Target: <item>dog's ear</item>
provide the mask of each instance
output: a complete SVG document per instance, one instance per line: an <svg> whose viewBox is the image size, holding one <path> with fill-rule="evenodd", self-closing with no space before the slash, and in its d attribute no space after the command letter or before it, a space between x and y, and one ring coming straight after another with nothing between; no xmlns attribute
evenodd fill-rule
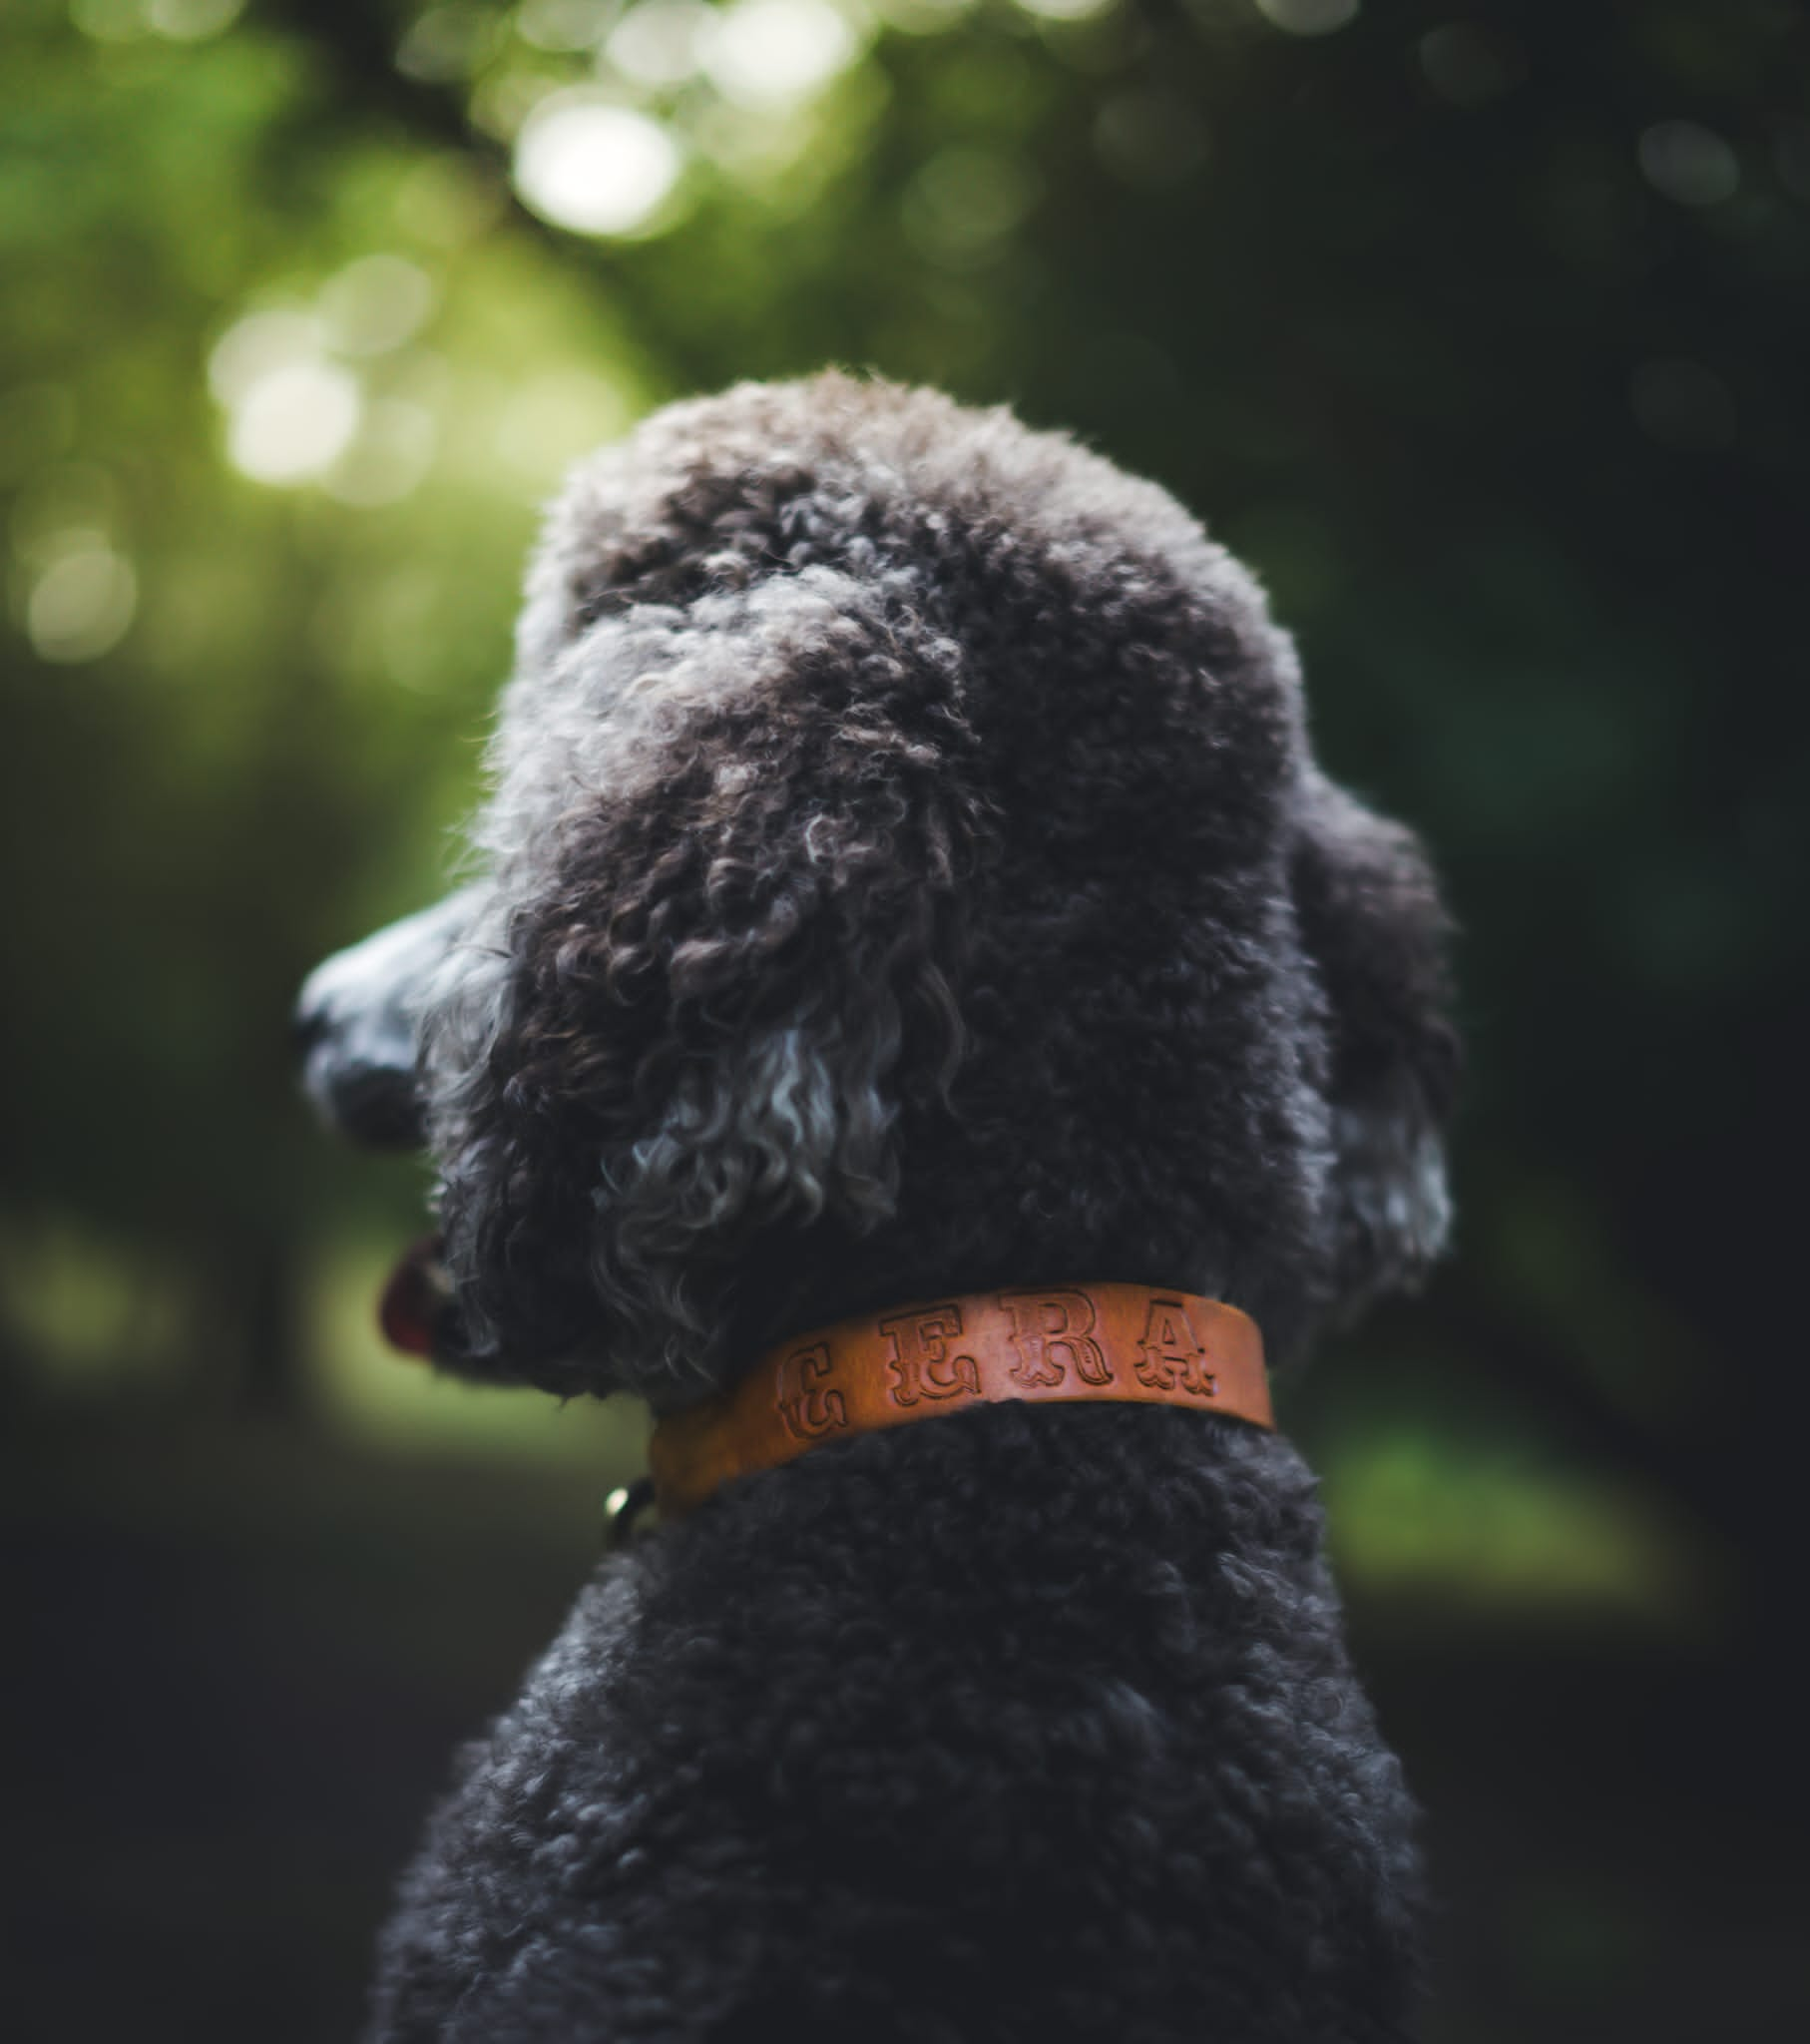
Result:
<svg viewBox="0 0 1810 2044"><path fill-rule="evenodd" d="M1446 957L1450 928L1426 854L1411 831L1378 815L1310 767L1300 786L1291 874L1299 930L1325 994L1329 1025L1328 1089L1333 1147L1325 1220L1333 1315L1347 1320L1378 1294L1414 1286L1443 1248L1450 1224L1442 1131L1456 1093L1459 1059Z"/></svg>
<svg viewBox="0 0 1810 2044"><path fill-rule="evenodd" d="M495 894L517 905L495 932L488 975L435 1024L443 1225L475 1367L565 1390L631 1386L668 1401L709 1389L738 1300L728 1294L794 1260L806 1230L819 1253L870 1229L894 1209L899 1086L946 1087L961 1045L947 969L968 831L951 764L963 741L951 646L915 643L910 619L876 611L874 592L807 574L781 595L724 607L659 647L632 623L597 625L560 675L561 700L590 699L596 759L566 757L556 810L529 786L548 720L525 703L517 761L506 707L495 838L526 845Z"/></svg>

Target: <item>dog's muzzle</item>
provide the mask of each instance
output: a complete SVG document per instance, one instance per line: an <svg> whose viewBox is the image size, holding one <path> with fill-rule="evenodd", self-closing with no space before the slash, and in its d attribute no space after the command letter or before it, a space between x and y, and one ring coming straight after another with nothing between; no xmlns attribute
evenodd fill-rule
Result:
<svg viewBox="0 0 1810 2044"><path fill-rule="evenodd" d="M304 1090L326 1123L365 1146L419 1149L425 1138L420 1066L420 1019L440 964L471 928L478 889L468 887L328 958L310 974L299 995L293 1025ZM458 1348L456 1311L436 1237L428 1236L404 1251L389 1276L379 1306L379 1322L390 1344L407 1354L446 1362Z"/></svg>
<svg viewBox="0 0 1810 2044"><path fill-rule="evenodd" d="M329 957L311 973L300 992L293 1025L304 1090L326 1122L359 1143L382 1148L420 1148L424 1132L418 1072L419 1020L423 996L432 974L470 921L471 895L464 890Z"/></svg>

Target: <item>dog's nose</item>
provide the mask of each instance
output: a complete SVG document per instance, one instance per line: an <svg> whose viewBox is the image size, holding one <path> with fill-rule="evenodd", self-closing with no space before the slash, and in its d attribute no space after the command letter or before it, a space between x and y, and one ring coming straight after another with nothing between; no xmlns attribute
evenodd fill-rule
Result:
<svg viewBox="0 0 1810 2044"><path fill-rule="evenodd" d="M304 1091L326 1122L354 1140L375 1147L420 1147L424 1134L417 1086L414 1026L408 1003L410 978L392 971L394 944L383 934L336 954L315 968L300 991L290 1017L291 1044Z"/></svg>

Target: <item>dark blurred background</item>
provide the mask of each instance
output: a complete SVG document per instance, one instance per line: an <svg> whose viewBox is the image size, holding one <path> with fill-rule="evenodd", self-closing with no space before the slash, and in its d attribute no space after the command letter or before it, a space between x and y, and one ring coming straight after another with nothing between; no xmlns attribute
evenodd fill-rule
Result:
<svg viewBox="0 0 1810 2044"><path fill-rule="evenodd" d="M1802 1838L1803 1042L1810 282L1810 18L1794 0L9 0L0 34L0 1409L6 1648L5 2030L14 2039L337 2040L355 2027L372 1931L453 1745L505 1701L595 1558L600 1499L640 1458L637 1416L435 1383L381 1353L369 1324L377 1278L422 1214L420 1169L343 1155L307 1122L288 1072L287 1004L316 956L437 893L476 775L535 509L570 460L670 395L840 360L1013 405L1167 483L1260 570L1303 645L1324 759L1433 841L1457 911L1472 1078L1456 1149L1458 1250L1428 1293L1329 1347L1283 1408L1323 1473L1359 1657L1422 1799L1441 1908L1432 2040L1776 2038L1810 2015Z"/></svg>

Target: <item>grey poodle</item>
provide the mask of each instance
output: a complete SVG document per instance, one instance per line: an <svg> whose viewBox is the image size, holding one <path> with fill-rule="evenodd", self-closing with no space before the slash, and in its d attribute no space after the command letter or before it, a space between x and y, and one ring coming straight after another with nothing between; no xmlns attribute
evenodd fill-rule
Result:
<svg viewBox="0 0 1810 2044"><path fill-rule="evenodd" d="M355 1136L425 1139L439 1169L437 1257L412 1264L391 1308L447 1368L567 1394L633 1391L670 1416L723 1394L773 1342L892 1303L1094 1278L1176 1288L1241 1307L1284 1369L1324 1325L1423 1273L1448 1227L1440 1132L1456 1070L1437 891L1415 840L1329 783L1309 757L1295 656L1250 577L1165 494L1062 438L919 391L832 375L672 406L577 471L533 563L471 886L319 968L300 1014L311 1092ZM1347 1662L1311 1474L1279 1433L1209 1410L1002 1401L839 1441L738 1481L605 1561L515 1706L466 1753L384 1936L371 2037L383 2040L1114 2040L1312 2044L1406 2036L1416 1994L1414 1811Z"/></svg>

